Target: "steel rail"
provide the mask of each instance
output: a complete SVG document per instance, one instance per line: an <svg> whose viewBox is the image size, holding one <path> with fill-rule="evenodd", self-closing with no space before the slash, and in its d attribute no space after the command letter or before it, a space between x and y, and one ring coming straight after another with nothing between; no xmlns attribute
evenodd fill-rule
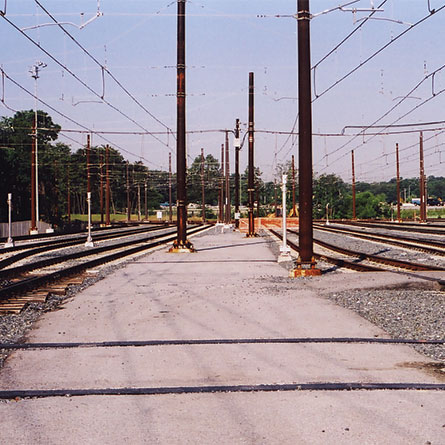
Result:
<svg viewBox="0 0 445 445"><path fill-rule="evenodd" d="M356 230L343 228L327 227L318 224L314 224L314 229L334 233L340 233L357 238L374 241L380 241L380 242L405 248L424 252L440 256L445 256L445 243L433 241L422 240L406 237L375 233L366 233ZM435 249L428 246L435 246L443 249L444 250ZM409 244L411 243L418 243L416 244Z"/></svg>
<svg viewBox="0 0 445 445"><path fill-rule="evenodd" d="M62 248L83 244L85 243L86 239L85 235L68 240L58 240L42 242L35 245L27 246L26 247L20 246L9 248L4 250L0 250L0 254L7 250L21 250L28 249L28 250L18 253L10 257L0 260L0 269L3 269L8 266L23 259L40 253ZM94 241L99 241L104 240L135 235L141 233L150 232L166 228L161 226L156 226L156 227L133 229L120 232L107 233L102 235L98 235L94 237Z"/></svg>
<svg viewBox="0 0 445 445"><path fill-rule="evenodd" d="M337 266L361 272L381 272L386 270L378 267L361 264L345 260L327 256L327 255L318 254L314 252L313 255L316 260L321 260ZM299 252L299 247L294 243L288 239L287 244L295 251ZM272 233L280 239L283 237L276 230L270 229L271 233ZM313 241L316 243L316 240Z"/></svg>
<svg viewBox="0 0 445 445"><path fill-rule="evenodd" d="M445 345L445 340L433 340L394 338L377 338L373 337L369 338L351 337L331 337L323 338L308 337L304 338L261 338L219 339L199 339L177 340L141 340L119 341L57 343L53 342L45 343L24 343L18 344L0 343L0 349L9 350L29 350L52 349L102 348L127 347L177 346L204 345L226 345L249 344L324 344L328 343L345 344L376 344L391 345L398 344L421 345Z"/></svg>
<svg viewBox="0 0 445 445"><path fill-rule="evenodd" d="M443 228L441 229L428 228L424 225L419 227L420 223L416 224L404 223L387 223L377 222L373 223L369 222L351 221L337 221L341 224L356 226L369 227L374 227L383 228L391 230L398 230L403 231L423 233L437 235L445 235L445 226L439 226Z"/></svg>
<svg viewBox="0 0 445 445"><path fill-rule="evenodd" d="M6 390L0 391L0 399L9 399L7 400L30 398L68 397L91 396L117 396L156 395L222 393L243 393L247 392L310 391L381 391L385 390L404 391L411 390L434 391L445 391L445 384L425 383L370 383L356 382L334 383L328 382L316 383L269 384L251 385L226 385L204 386L160 387L155 387L137 388L137 387L81 389Z"/></svg>
<svg viewBox="0 0 445 445"><path fill-rule="evenodd" d="M435 266L431 266L399 260L388 258L381 257L376 255L363 253L354 251L344 248L322 241L314 239L314 243L320 246L330 250L335 251L342 254L359 258L361 260L366 260L377 263L409 270L414 271L445 271L445 267ZM298 232L290 230L288 232L298 235Z"/></svg>
<svg viewBox="0 0 445 445"><path fill-rule="evenodd" d="M47 274L22 280L18 282L8 285L0 289L0 301L6 300L17 293L21 293L32 290L64 277L75 275L87 269L127 256L173 241L176 237L172 235L165 239L154 241L147 244L146 240L140 240L122 243L112 246L105 246L101 248L92 249L91 254L99 253L106 250L122 249L117 252L91 260L78 264ZM207 228L209 226L200 226L190 230L190 233L195 233ZM123 248L137 243L141 245L122 250ZM158 237L164 237L165 234Z"/></svg>

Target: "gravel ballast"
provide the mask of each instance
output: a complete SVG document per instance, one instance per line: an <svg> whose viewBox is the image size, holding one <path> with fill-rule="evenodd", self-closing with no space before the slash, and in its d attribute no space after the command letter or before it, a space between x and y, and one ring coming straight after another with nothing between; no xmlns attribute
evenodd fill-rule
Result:
<svg viewBox="0 0 445 445"><path fill-rule="evenodd" d="M357 290L331 294L327 297L345 308L353 310L363 317L384 330L393 338L398 338L422 340L445 340L445 292L429 290L406 289L400 290L374 289L370 290ZM445 345L417 345L413 347L418 351L436 360L445 361Z"/></svg>

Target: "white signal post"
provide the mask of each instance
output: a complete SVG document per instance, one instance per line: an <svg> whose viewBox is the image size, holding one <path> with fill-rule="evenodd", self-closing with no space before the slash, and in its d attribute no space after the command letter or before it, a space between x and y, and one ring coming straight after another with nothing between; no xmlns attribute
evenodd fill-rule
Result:
<svg viewBox="0 0 445 445"><path fill-rule="evenodd" d="M87 240L85 243L85 247L94 247L94 243L92 239L91 232L91 192L87 192L88 215L88 235Z"/></svg>
<svg viewBox="0 0 445 445"><path fill-rule="evenodd" d="M287 245L287 221L286 198L286 193L287 175L283 173L282 178L282 235L282 245L280 248L280 260L286 260L290 259L290 249Z"/></svg>
<svg viewBox="0 0 445 445"><path fill-rule="evenodd" d="M12 193L8 193L8 201L7 199L8 207L8 237L6 242L3 247L14 247L14 242L12 238Z"/></svg>

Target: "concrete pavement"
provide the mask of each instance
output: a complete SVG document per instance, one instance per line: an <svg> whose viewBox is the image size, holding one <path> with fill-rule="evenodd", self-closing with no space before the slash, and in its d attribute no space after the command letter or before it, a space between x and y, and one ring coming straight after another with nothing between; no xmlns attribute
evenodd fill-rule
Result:
<svg viewBox="0 0 445 445"><path fill-rule="evenodd" d="M164 248L140 258L67 301L61 310L46 314L29 335L29 342L91 342L108 341L320 337L387 337L385 333L357 315L323 298L323 293L384 284L403 285L416 278L387 273L373 274L334 274L308 279L289 279L263 238L248 239L238 233L219 233L214 229L192 240L199 252L193 254L168 254ZM445 393L438 391L383 391L328 391L189 394L174 395L57 397L0 402L0 443L16 444L33 443L57 444L146 443L178 444L191 443L254 444L408 444L445 443ZM279 384L319 382L377 382L444 383L440 375L422 369L422 364L432 362L407 346L374 344L259 344L252 344L87 348L22 351L14 352L0 372L0 389L67 389Z"/></svg>

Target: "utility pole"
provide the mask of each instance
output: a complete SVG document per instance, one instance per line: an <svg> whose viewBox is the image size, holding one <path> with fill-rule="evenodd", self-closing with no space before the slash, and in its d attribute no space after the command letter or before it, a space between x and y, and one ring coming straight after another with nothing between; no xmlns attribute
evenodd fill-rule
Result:
<svg viewBox="0 0 445 445"><path fill-rule="evenodd" d="M34 127L35 149L35 173L34 177L36 190L35 197L35 204L36 220L39 221L39 189L38 185L39 181L38 172L38 113L37 108L38 104L37 93L37 80L39 77L39 71L47 66L45 62L38 61L31 67L30 72L35 81L35 118ZM37 225L35 229L37 231Z"/></svg>
<svg viewBox="0 0 445 445"><path fill-rule="evenodd" d="M191 242L187 240L187 206L186 183L186 82L185 39L185 10L186 0L178 0L178 10L177 15L178 19L177 30L177 238L169 252L193 252L195 251Z"/></svg>
<svg viewBox="0 0 445 445"><path fill-rule="evenodd" d="M296 190L295 183L295 170L294 155L292 155L292 217L296 217L297 216L296 207L296 198L295 194Z"/></svg>
<svg viewBox="0 0 445 445"><path fill-rule="evenodd" d="M399 157L399 146L397 142L396 145L396 184L397 204L397 221L399 222L401 221L400 198L400 178Z"/></svg>
<svg viewBox="0 0 445 445"><path fill-rule="evenodd" d="M130 198L130 191L129 172L129 162L127 159L126 166L126 188L127 208L127 221L129 222L131 221L131 217Z"/></svg>
<svg viewBox="0 0 445 445"><path fill-rule="evenodd" d="M145 216L145 220L148 221L148 186L147 181L148 171L145 179L144 182L144 206Z"/></svg>
<svg viewBox="0 0 445 445"><path fill-rule="evenodd" d="M229 139L228 132L226 129L225 136L225 224L230 226L231 222L231 207L230 186L230 174L229 151Z"/></svg>
<svg viewBox="0 0 445 445"><path fill-rule="evenodd" d="M110 186L109 165L109 145L106 145L106 196L105 200L106 214L106 218L105 222L106 226L110 226L111 225L110 218Z"/></svg>
<svg viewBox="0 0 445 445"><path fill-rule="evenodd" d="M202 222L204 223L206 222L205 209L206 211L205 198L205 192L204 171L204 150L202 147L201 152L201 183L202 211Z"/></svg>
<svg viewBox="0 0 445 445"><path fill-rule="evenodd" d="M36 144L37 138L35 134L35 122L32 129L34 136L32 137L31 158L31 220L30 235L34 235L38 234L36 222Z"/></svg>
<svg viewBox="0 0 445 445"><path fill-rule="evenodd" d="M99 189L100 194L99 199L100 199L100 203L101 223L101 227L104 223L103 204L103 156L102 149L100 149L99 154L99 158L100 178L100 191Z"/></svg>
<svg viewBox="0 0 445 445"><path fill-rule="evenodd" d="M67 172L67 217L68 223L71 223L71 201L70 182L70 166L68 163Z"/></svg>
<svg viewBox="0 0 445 445"><path fill-rule="evenodd" d="M419 146L420 168L420 185L420 223L426 223L427 218L425 194L425 182L424 163L423 140L423 134L421 131L420 135Z"/></svg>
<svg viewBox="0 0 445 445"><path fill-rule="evenodd" d="M240 123L239 119L236 119L235 132L235 139L234 143L235 149L235 228L239 230L240 208L240 180L239 163L240 141L240 136L239 129Z"/></svg>
<svg viewBox="0 0 445 445"><path fill-rule="evenodd" d="M316 263L313 254L312 200L312 177L313 173L312 160L312 121L311 98L311 68L310 45L310 19L309 0L298 0L297 6L298 10L298 78L299 116L299 238L300 253L297 262L297 267L290 272L290 276L320 275L321 271L315 267Z"/></svg>
<svg viewBox="0 0 445 445"><path fill-rule="evenodd" d="M91 150L90 141L90 136L88 133L87 138L86 153L87 173L87 193L91 193L91 182L90 163L90 148Z"/></svg>
<svg viewBox="0 0 445 445"><path fill-rule="evenodd" d="M171 155L171 151L169 154L169 174L168 178L169 190L169 222L172 223L172 170Z"/></svg>
<svg viewBox="0 0 445 445"><path fill-rule="evenodd" d="M277 206L277 192L276 179L274 179L274 216L277 217L278 217Z"/></svg>
<svg viewBox="0 0 445 445"><path fill-rule="evenodd" d="M248 134L249 145L248 158L248 197L249 203L248 216L249 224L247 237L255 237L256 235L255 231L254 212L254 193L255 189L254 178L254 73L250 71L249 76L249 111Z"/></svg>
<svg viewBox="0 0 445 445"><path fill-rule="evenodd" d="M140 189L140 185L138 181L137 185L137 189L138 205L138 220L140 223L141 219L141 200Z"/></svg>
<svg viewBox="0 0 445 445"><path fill-rule="evenodd" d="M355 177L355 167L354 154L354 150L351 151L352 169L352 219L356 221L356 196Z"/></svg>
<svg viewBox="0 0 445 445"><path fill-rule="evenodd" d="M218 223L223 223L224 217L224 144L221 144L221 159L220 172L219 199L219 214Z"/></svg>

